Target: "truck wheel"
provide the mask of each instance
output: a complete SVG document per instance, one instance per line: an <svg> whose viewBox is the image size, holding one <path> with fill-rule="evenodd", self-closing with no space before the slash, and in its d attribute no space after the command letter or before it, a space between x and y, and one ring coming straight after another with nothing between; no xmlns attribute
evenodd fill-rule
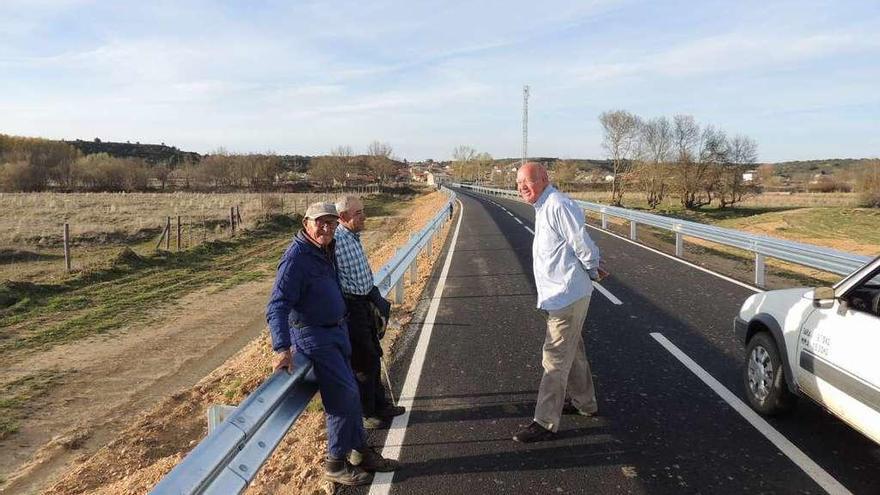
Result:
<svg viewBox="0 0 880 495"><path fill-rule="evenodd" d="M774 339L766 332L757 333L749 342L746 351L746 364L743 375L746 395L752 408L763 415L777 415L790 411L794 404L796 398L787 387L784 368Z"/></svg>

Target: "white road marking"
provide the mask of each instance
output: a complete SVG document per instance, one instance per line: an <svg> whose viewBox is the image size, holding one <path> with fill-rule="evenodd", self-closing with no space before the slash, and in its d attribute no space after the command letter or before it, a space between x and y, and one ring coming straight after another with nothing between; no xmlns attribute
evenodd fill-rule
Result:
<svg viewBox="0 0 880 495"><path fill-rule="evenodd" d="M761 289L734 279L682 259L674 256L637 242L608 230L586 224L588 227L603 233L610 235L637 246L691 267L722 279L740 286L751 290L755 292L764 292Z"/></svg>
<svg viewBox="0 0 880 495"><path fill-rule="evenodd" d="M611 302L616 305L622 305L623 303L620 299L615 296L608 290L603 286L597 282L593 282L593 286ZM522 221L511 212L507 210L503 207L500 208L509 214L508 215L512 216L517 222L524 226L525 229L534 235L534 231L530 228L526 226Z"/></svg>
<svg viewBox="0 0 880 495"><path fill-rule="evenodd" d="M402 415L395 417L389 429L382 452L382 457L399 459L414 399L420 378L439 305L455 249L464 211L462 202L458 200L460 211L459 217L452 240L421 331L400 396L398 404L406 407L406 412ZM369 495L387 495L390 491L394 473L376 473L369 491Z"/></svg>
<svg viewBox="0 0 880 495"><path fill-rule="evenodd" d="M594 281L593 284L594 287L615 305L623 305L622 301L620 300L609 291L600 284Z"/></svg>
<svg viewBox="0 0 880 495"><path fill-rule="evenodd" d="M725 401L738 413L829 494L836 495L852 494L845 487L811 459L719 382L660 333L651 333L650 335Z"/></svg>

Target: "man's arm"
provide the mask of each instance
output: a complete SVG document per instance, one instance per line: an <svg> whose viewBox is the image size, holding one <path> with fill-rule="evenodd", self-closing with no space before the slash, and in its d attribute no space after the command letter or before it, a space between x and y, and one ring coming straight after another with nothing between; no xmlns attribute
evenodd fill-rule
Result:
<svg viewBox="0 0 880 495"><path fill-rule="evenodd" d="M563 202L553 214L558 224L559 231L592 280L599 280L600 250L587 233L583 211L572 202Z"/></svg>
<svg viewBox="0 0 880 495"><path fill-rule="evenodd" d="M290 350L291 346L288 317L293 306L298 302L302 288L302 276L301 271L289 258L285 258L279 265L276 275L276 279L266 308L267 322L269 327L273 350L276 354L275 359L275 369L284 368L289 372L292 365Z"/></svg>

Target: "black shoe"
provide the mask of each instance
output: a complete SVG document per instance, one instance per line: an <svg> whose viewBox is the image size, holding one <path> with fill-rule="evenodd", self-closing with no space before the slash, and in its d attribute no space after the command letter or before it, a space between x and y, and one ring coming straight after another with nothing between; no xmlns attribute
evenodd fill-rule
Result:
<svg viewBox="0 0 880 495"><path fill-rule="evenodd" d="M359 450L355 449L350 453L348 458L351 465L358 467L368 472L391 472L399 469L400 464L397 460L384 458L376 450L371 447L366 446Z"/></svg>
<svg viewBox="0 0 880 495"><path fill-rule="evenodd" d="M402 406L390 405L378 412L376 415L385 418L391 418L402 415L406 412L406 408Z"/></svg>
<svg viewBox="0 0 880 495"><path fill-rule="evenodd" d="M383 418L377 417L364 417L363 420L363 428L369 430L383 429L388 427L388 423Z"/></svg>
<svg viewBox="0 0 880 495"><path fill-rule="evenodd" d="M374 475L366 471L359 467L353 466L344 459L338 459L326 458L324 465L325 472L324 479L335 483L350 486L358 486L368 484L372 482Z"/></svg>
<svg viewBox="0 0 880 495"><path fill-rule="evenodd" d="M565 402L564 407L563 405L562 413L566 415L578 415L586 417L593 417L598 415L597 411L590 412L586 412L579 409L570 402Z"/></svg>
<svg viewBox="0 0 880 495"><path fill-rule="evenodd" d="M555 433L545 428L536 422L532 422L528 427L514 435L513 440L523 443L527 443L548 440L554 437Z"/></svg>

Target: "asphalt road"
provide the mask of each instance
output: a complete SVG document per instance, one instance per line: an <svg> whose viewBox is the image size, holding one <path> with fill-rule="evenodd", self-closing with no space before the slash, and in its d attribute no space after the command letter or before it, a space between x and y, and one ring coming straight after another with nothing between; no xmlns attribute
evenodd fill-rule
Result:
<svg viewBox="0 0 880 495"><path fill-rule="evenodd" d="M515 443L510 437L531 421L541 370L544 317L535 308L536 295L531 269L531 247L534 209L528 204L459 191L461 223L456 243L449 242L444 253L453 250L447 276L441 281L439 268L426 294L432 294L438 283L445 285L434 316L429 310L430 297L425 299L391 370L398 396L426 331L421 322L434 319L409 417L396 422L395 434L405 433L402 443L390 437L389 445L398 446L405 468L372 487L371 493L415 494L560 493L658 494L675 493L835 493L835 483L853 493L880 494L880 448L807 400L801 400L793 415L768 421L771 433L777 432L808 460L792 461L792 449L781 450L659 342L666 339L734 395L744 400L740 376L745 352L734 339L731 322L743 300L754 291L592 228L591 233L612 276L601 283L622 305L594 290L584 334L598 393L600 415L594 419L566 415L555 440L531 444ZM371 434L371 443L382 446L386 433ZM345 489L342 493L368 493L363 489Z"/></svg>

